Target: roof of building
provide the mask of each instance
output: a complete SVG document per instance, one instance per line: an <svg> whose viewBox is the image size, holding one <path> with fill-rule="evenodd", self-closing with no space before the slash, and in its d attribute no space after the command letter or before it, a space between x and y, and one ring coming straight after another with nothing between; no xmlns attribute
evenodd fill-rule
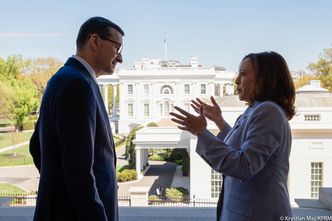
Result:
<svg viewBox="0 0 332 221"><path fill-rule="evenodd" d="M332 93L320 92L321 93L316 92L308 93L310 92L306 93L300 93L296 94L295 106L298 107L332 107ZM232 95L230 96L225 96L216 98L217 103L222 107L244 107L246 106L245 102L239 100L238 96L236 95ZM206 98L205 101L210 102Z"/></svg>
<svg viewBox="0 0 332 221"><path fill-rule="evenodd" d="M328 90L324 88L323 89L320 85L320 80L311 80L308 85L306 85L297 89L297 93L321 93L328 92Z"/></svg>
<svg viewBox="0 0 332 221"><path fill-rule="evenodd" d="M296 94L296 102L295 102L297 107L332 107L332 94L330 93L319 92L321 93L314 92L310 92L312 93L300 93Z"/></svg>

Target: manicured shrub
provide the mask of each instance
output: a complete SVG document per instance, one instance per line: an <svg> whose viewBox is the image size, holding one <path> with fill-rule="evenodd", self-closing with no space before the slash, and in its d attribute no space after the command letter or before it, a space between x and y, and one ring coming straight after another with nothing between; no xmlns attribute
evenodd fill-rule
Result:
<svg viewBox="0 0 332 221"><path fill-rule="evenodd" d="M154 195L150 195L149 197L148 195L148 200L155 201L160 201L160 198L158 196Z"/></svg>
<svg viewBox="0 0 332 221"><path fill-rule="evenodd" d="M182 193L184 195L188 195L189 194L189 190L183 187L173 187Z"/></svg>
<svg viewBox="0 0 332 221"><path fill-rule="evenodd" d="M151 122L147 124L147 127L158 127L158 126L155 122Z"/></svg>
<svg viewBox="0 0 332 221"><path fill-rule="evenodd" d="M166 188L165 197L168 199L176 201L181 201L183 197L183 193L177 189L175 188Z"/></svg>
<svg viewBox="0 0 332 221"><path fill-rule="evenodd" d="M178 165L183 165L183 159L178 159L180 160L175 160L175 163Z"/></svg>
<svg viewBox="0 0 332 221"><path fill-rule="evenodd" d="M135 170L129 169L131 170L123 170L122 172L118 172L117 175L117 181L120 182L124 182L128 181L135 180L137 179L137 175L136 170Z"/></svg>
<svg viewBox="0 0 332 221"><path fill-rule="evenodd" d="M190 174L190 159L188 154L183 160L182 170L183 176L189 176Z"/></svg>
<svg viewBox="0 0 332 221"><path fill-rule="evenodd" d="M164 161L164 159L159 155L151 155L150 157L149 155L149 160L154 161Z"/></svg>

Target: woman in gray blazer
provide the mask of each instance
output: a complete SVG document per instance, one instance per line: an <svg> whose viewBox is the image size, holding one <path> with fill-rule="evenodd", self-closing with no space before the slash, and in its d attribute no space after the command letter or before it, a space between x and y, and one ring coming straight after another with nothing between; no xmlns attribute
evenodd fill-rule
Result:
<svg viewBox="0 0 332 221"><path fill-rule="evenodd" d="M239 74L235 81L240 100L247 102L248 107L232 127L224 120L221 110L212 96L212 105L205 103L199 99L192 101L192 106L200 115L195 116L178 107L174 107L182 114L170 113L175 118L171 119L180 124L179 128L195 134L198 138L196 152L215 170L223 174L223 185L217 207L217 220L228 221L276 221L291 217L291 211L287 187L287 180L289 169L289 158L291 147L291 130L288 121L295 115L295 88L287 64L282 56L274 52L252 53L244 57L240 65ZM216 136L206 129L206 118L213 120L221 132Z"/></svg>

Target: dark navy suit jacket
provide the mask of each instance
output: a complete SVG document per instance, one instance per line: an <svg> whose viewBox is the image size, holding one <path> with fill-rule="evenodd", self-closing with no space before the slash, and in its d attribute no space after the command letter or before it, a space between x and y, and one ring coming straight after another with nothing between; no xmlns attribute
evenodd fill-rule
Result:
<svg viewBox="0 0 332 221"><path fill-rule="evenodd" d="M36 166L40 172L40 179L34 221L60 220L115 221L118 221L117 187L116 176L116 157L110 124L98 86L90 74L80 62L73 58L69 58L65 64L49 81L42 100L39 117L36 128L30 142L30 150Z"/></svg>

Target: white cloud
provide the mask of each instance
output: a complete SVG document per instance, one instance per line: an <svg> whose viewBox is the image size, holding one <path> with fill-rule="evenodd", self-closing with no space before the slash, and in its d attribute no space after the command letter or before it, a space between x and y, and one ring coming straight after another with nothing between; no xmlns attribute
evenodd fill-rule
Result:
<svg viewBox="0 0 332 221"><path fill-rule="evenodd" d="M62 35L61 33L13 33L15 32L1 33L0 31L0 38L28 38L51 37L58 37Z"/></svg>

